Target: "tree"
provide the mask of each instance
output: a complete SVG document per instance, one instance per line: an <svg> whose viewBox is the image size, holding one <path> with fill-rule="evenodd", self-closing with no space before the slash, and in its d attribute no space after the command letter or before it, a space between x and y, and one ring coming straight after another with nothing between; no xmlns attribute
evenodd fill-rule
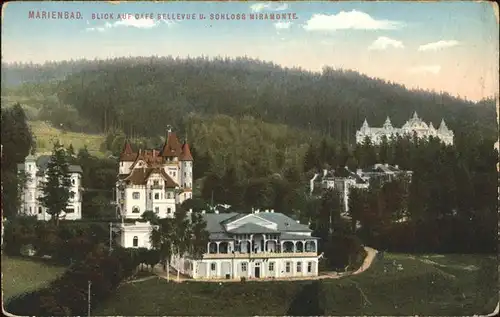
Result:
<svg viewBox="0 0 500 317"><path fill-rule="evenodd" d="M1 142L3 147L2 154L1 174L2 190L2 202L3 206L2 217L10 217L16 214L19 209L17 164L24 162L25 157L30 153L30 149L34 152L35 146L33 136L27 122L26 116L21 106L17 104L10 108L1 107L1 122L0 126L1 132Z"/></svg>
<svg viewBox="0 0 500 317"><path fill-rule="evenodd" d="M174 232L172 244L174 253L179 260L190 250L192 234L191 233L191 227L190 220L187 215L187 210L179 205L179 208L176 208L176 212L174 216ZM180 280L180 262L178 262L177 273L177 279Z"/></svg>
<svg viewBox="0 0 500 317"><path fill-rule="evenodd" d="M70 191L71 185L71 180L69 171L68 156L63 146L57 141L54 145L53 152L47 165L46 174L46 181L42 181L42 188L43 196L39 199L42 205L47 209L47 213L51 214L51 219L56 222L57 226L59 223L59 216L66 209L69 199L75 195Z"/></svg>
<svg viewBox="0 0 500 317"><path fill-rule="evenodd" d="M153 226L150 237L151 244L153 248L157 250L159 254L159 260L163 265L163 269L167 271L167 280L169 280L170 262L171 257L173 252L174 234L175 234L174 227L174 223L172 219L166 218L164 219L158 219L158 226Z"/></svg>

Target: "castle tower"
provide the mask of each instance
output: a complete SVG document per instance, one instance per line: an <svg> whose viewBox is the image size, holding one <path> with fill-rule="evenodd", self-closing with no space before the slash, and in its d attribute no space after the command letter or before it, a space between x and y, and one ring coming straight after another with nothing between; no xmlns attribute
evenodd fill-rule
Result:
<svg viewBox="0 0 500 317"><path fill-rule="evenodd" d="M392 124L389 117L387 117L385 122L383 126L383 128L387 130L391 130L393 128L392 125Z"/></svg>
<svg viewBox="0 0 500 317"><path fill-rule="evenodd" d="M128 139L125 142L125 143L119 158L120 161L119 166L119 174L127 174L130 172L130 168L133 163L135 160L137 155L133 151L130 143Z"/></svg>
<svg viewBox="0 0 500 317"><path fill-rule="evenodd" d="M24 200L23 212L28 215L36 215L37 200L36 175L38 171L37 169L36 160L35 156L30 154L26 157L24 165L24 171L26 178L24 197L23 202Z"/></svg>
<svg viewBox="0 0 500 317"><path fill-rule="evenodd" d="M182 152L179 158L179 159L181 163L181 180L180 184L182 188L188 189L192 189L193 173L192 175L193 163L193 158L191 153L190 150L189 144L185 141L183 145L182 146Z"/></svg>

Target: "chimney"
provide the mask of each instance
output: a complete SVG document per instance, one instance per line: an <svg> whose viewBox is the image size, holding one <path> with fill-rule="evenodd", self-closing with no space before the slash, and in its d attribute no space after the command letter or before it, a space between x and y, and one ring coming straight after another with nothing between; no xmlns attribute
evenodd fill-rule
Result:
<svg viewBox="0 0 500 317"><path fill-rule="evenodd" d="M323 169L323 177L325 177L326 176L328 171L326 170L328 169Z"/></svg>
<svg viewBox="0 0 500 317"><path fill-rule="evenodd" d="M216 208L214 211L215 214L219 214L219 212Z"/></svg>
<svg viewBox="0 0 500 317"><path fill-rule="evenodd" d="M270 213L274 213L274 209L272 209L271 208Z"/></svg>
<svg viewBox="0 0 500 317"><path fill-rule="evenodd" d="M399 169L399 166L397 165L394 166L396 167L394 168Z"/></svg>
<svg viewBox="0 0 500 317"><path fill-rule="evenodd" d="M384 167L388 167L388 163L383 164L386 166Z"/></svg>
<svg viewBox="0 0 500 317"><path fill-rule="evenodd" d="M300 224L300 221L298 220L295 221L299 224Z"/></svg>
<svg viewBox="0 0 500 317"><path fill-rule="evenodd" d="M207 212L204 210L202 210L201 213L204 214Z"/></svg>
<svg viewBox="0 0 500 317"><path fill-rule="evenodd" d="M357 169L356 173L359 175L361 175L362 171L362 169Z"/></svg>
<svg viewBox="0 0 500 317"><path fill-rule="evenodd" d="M259 209L255 209L254 213L257 214L261 211Z"/></svg>

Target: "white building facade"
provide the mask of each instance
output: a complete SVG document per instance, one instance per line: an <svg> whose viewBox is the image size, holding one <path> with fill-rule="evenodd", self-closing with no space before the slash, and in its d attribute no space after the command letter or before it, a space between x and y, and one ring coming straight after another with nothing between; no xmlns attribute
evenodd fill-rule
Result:
<svg viewBox="0 0 500 317"><path fill-rule="evenodd" d="M116 202L121 217L125 219L140 219L142 214L146 211L152 211L160 218L173 218L177 204L181 204L186 200L192 198L193 168L193 160L188 143L180 144L175 133L169 131L165 144L161 150L140 150L134 153L128 140L120 156L119 165L119 173L116 185Z"/></svg>
<svg viewBox="0 0 500 317"><path fill-rule="evenodd" d="M349 210L349 195L352 188L364 189L368 189L370 184L370 180L376 179L382 182L390 181L403 176L408 177L411 182L412 172L400 169L397 165L393 166L388 164L376 164L364 169L358 169L355 173L346 167L330 171L324 169L322 174L316 173L310 181L310 192L312 195L315 189L336 189L340 195L341 202L343 207L343 211L347 213Z"/></svg>
<svg viewBox="0 0 500 317"><path fill-rule="evenodd" d="M18 173L23 173L26 177L26 182L21 197L21 202L19 214L30 216L36 216L38 220L46 221L51 219L51 215L47 213L46 209L39 200L44 195L41 187L44 181L46 181L47 166L50 159L50 155L42 155L37 158L32 155L28 155L23 163L17 165ZM77 220L82 218L82 212L81 208L82 198L82 168L78 165L69 165L71 184L70 190L74 195L69 199L67 207L59 216L60 219L71 220Z"/></svg>
<svg viewBox="0 0 500 317"><path fill-rule="evenodd" d="M416 111L411 118L400 128L393 127L389 117L388 116L382 127L370 127L366 119L363 123L362 127L356 132L356 141L358 145L364 143L367 137L371 140L372 144L379 145L382 141L383 137L386 137L388 141L393 137L402 136L412 136L416 135L419 139L429 138L431 137L436 138L448 145L453 145L454 135L453 131L448 128L444 120L441 121L440 126L436 129L431 122L428 124L418 117Z"/></svg>
<svg viewBox="0 0 500 317"><path fill-rule="evenodd" d="M204 219L207 223L207 230L210 234L206 252L200 259L194 259L187 255L182 258L172 258L172 266L183 274L187 275L195 279L266 279L291 277L296 278L318 275L318 261L319 257L317 253L318 238L311 236L311 230L306 226L280 213L268 212L257 212L250 214L227 213L221 214L205 214Z"/></svg>

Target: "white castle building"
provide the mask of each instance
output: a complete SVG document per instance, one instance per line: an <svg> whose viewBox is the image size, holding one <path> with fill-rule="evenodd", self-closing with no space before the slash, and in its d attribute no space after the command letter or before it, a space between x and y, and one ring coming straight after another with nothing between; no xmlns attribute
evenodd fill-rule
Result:
<svg viewBox="0 0 500 317"><path fill-rule="evenodd" d="M382 127L370 127L366 119L365 119L361 128L356 133L356 140L357 144L363 144L367 136L373 144L381 144L384 135L389 141L391 137L404 136L411 136L416 135L419 139L432 137L439 139L444 143L448 145L453 145L454 134L452 130L448 129L444 120L441 121L439 128L435 129L432 123L426 124L415 112L411 118L400 128L393 127L388 116Z"/></svg>
<svg viewBox="0 0 500 317"><path fill-rule="evenodd" d="M413 172L400 169L398 165L393 166L388 164L376 164L363 169L358 169L354 172L345 167L334 170L323 170L323 173L316 173L310 181L310 194L312 195L326 189L336 189L340 195L341 202L343 207L343 210L347 215L349 211L349 196L352 188L365 189L369 188L371 180L377 180L382 184L402 176L407 177L410 182Z"/></svg>
<svg viewBox="0 0 500 317"><path fill-rule="evenodd" d="M18 173L24 173L26 177L26 183L21 196L21 202L19 214L32 216L36 216L38 220L51 220L51 215L46 212L46 208L38 201L43 195L41 187L46 178L47 166L51 158L49 155L42 155L37 158L33 155L29 155L25 158L25 162L17 165ZM71 180L71 186L70 190L74 195L69 199L67 207L59 216L60 219L71 220L77 220L82 218L81 201L82 203L82 188L81 184L82 172L81 166L77 165L70 165L69 169Z"/></svg>

